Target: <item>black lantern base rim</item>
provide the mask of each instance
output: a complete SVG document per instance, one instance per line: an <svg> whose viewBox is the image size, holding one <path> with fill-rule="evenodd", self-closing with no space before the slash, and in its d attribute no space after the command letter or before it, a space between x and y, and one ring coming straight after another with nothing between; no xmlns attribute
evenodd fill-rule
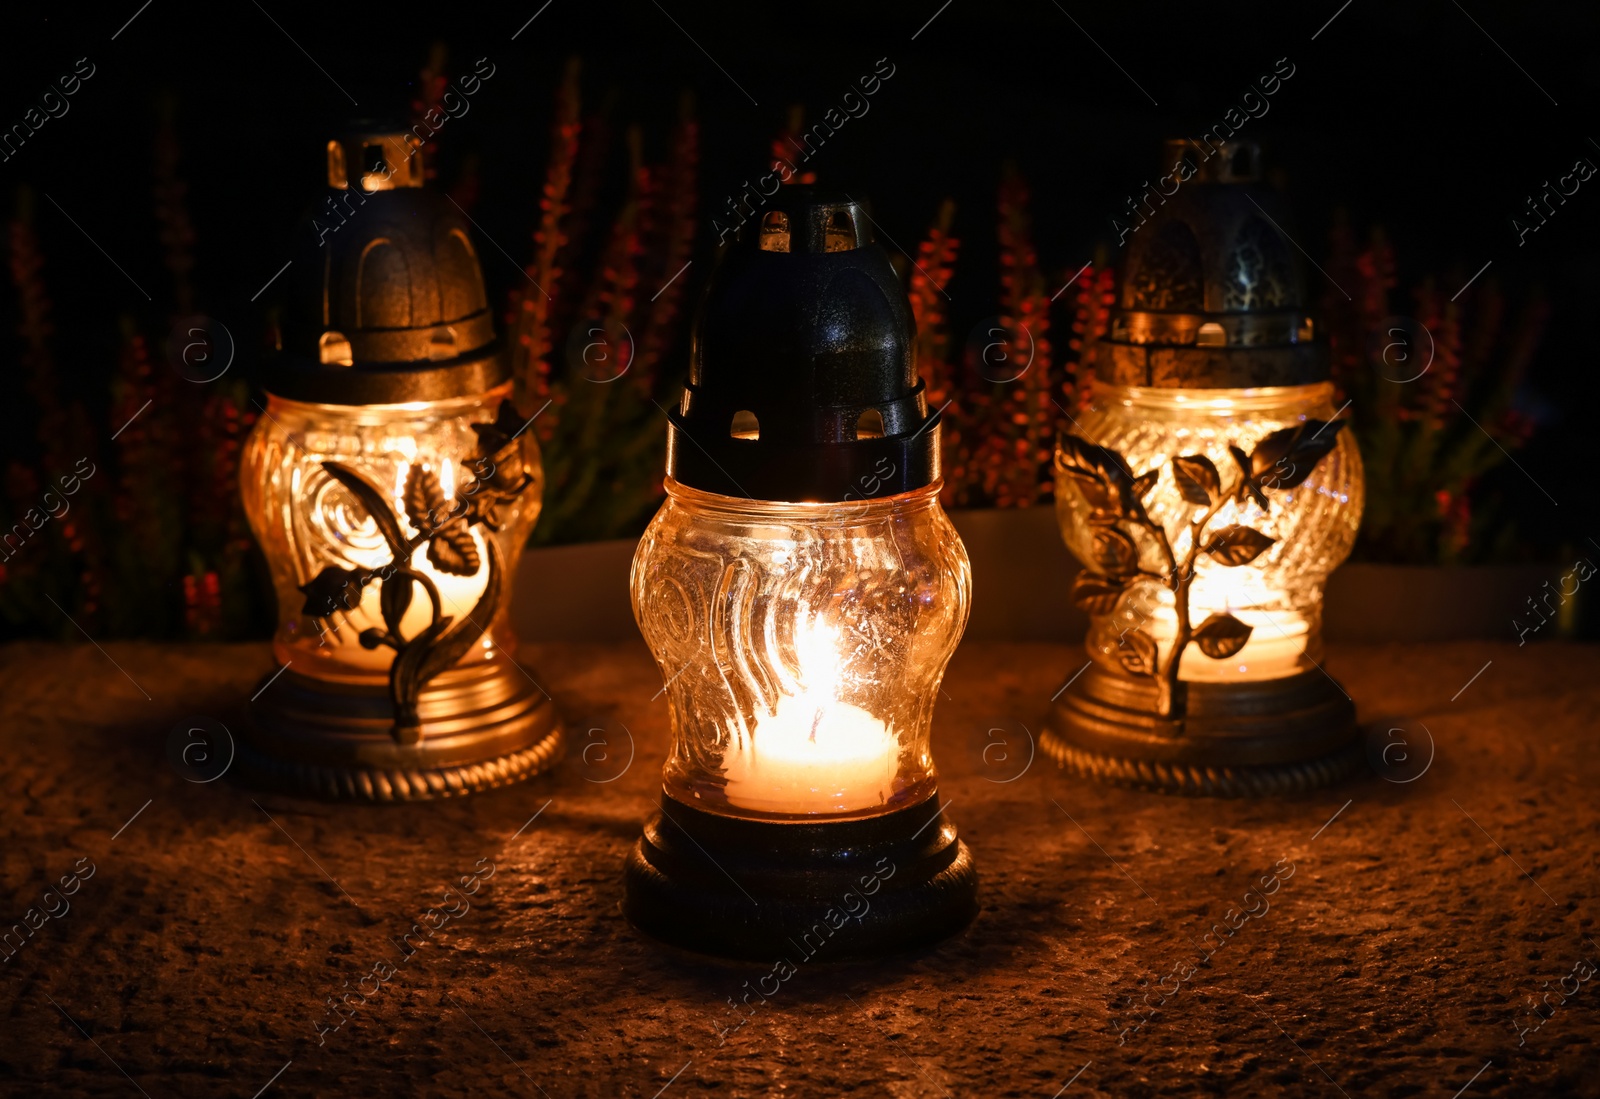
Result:
<svg viewBox="0 0 1600 1099"><path fill-rule="evenodd" d="M978 913L977 873L970 853L941 809L936 794L920 804L874 818L817 823L746 820L706 812L662 795L661 810L651 818L625 862L623 912L638 929L659 940L690 951L726 958L798 965L869 958L933 944L964 929Z"/></svg>
<svg viewBox="0 0 1600 1099"><path fill-rule="evenodd" d="M1263 797L1292 795L1330 785L1360 770L1365 758L1353 703L1335 681L1315 670L1276 680L1236 684L1197 682L1186 683L1187 715L1181 725L1154 712L1152 680L1119 674L1096 664L1064 693L1047 716L1039 747L1062 768L1093 781L1162 793L1218 797Z"/></svg>

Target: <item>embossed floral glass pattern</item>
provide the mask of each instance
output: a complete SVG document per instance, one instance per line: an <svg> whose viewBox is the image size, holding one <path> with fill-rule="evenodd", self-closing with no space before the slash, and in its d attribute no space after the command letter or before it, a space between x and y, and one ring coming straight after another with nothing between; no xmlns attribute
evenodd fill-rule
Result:
<svg viewBox="0 0 1600 1099"><path fill-rule="evenodd" d="M971 580L966 552L938 501L938 483L900 495L845 503L790 503L749 500L711 494L667 480L668 499L651 523L633 560L632 587L636 617L666 681L673 739L663 781L671 798L715 813L767 819L809 819L871 816L918 803L936 788L928 733L940 682L968 617Z"/></svg>

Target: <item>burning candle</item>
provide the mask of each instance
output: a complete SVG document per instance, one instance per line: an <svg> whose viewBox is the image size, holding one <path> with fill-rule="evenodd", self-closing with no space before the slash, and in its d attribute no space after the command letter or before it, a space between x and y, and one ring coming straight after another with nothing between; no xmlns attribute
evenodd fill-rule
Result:
<svg viewBox="0 0 1600 1099"><path fill-rule="evenodd" d="M781 696L775 712L757 715L752 734L736 740L724 758L728 804L773 814L841 813L882 804L888 800L897 767L900 743L885 723L865 710L837 698L841 671L836 632L815 620L801 632L796 648L802 667L800 683L820 686Z"/></svg>
<svg viewBox="0 0 1600 1099"><path fill-rule="evenodd" d="M1193 641L1180 669L1180 679L1189 682L1216 682L1275 679L1300 672L1310 627L1305 618L1291 610L1237 609L1221 606L1216 608L1198 608L1197 620L1202 620L1214 610L1231 615L1252 628L1250 637L1239 651L1225 659L1213 660L1204 656ZM1170 608L1162 608L1155 615L1150 627L1162 661L1169 659L1176 629L1176 617Z"/></svg>
<svg viewBox="0 0 1600 1099"><path fill-rule="evenodd" d="M1086 567L1074 584L1074 600L1091 618L1087 647L1095 662L1058 693L1040 746L1064 766L1094 779L1176 792L1228 796L1299 793L1361 767L1362 753L1353 700L1318 665L1324 583L1355 543L1363 499L1361 457L1330 375L1330 348L1320 342L1295 244L1281 229L1288 215L1282 196L1260 184L1260 149L1251 141L1227 141L1218 149L1178 139L1165 150L1166 163L1184 165L1199 182L1158 212L1126 250L1119 304L1086 359L1095 371L1090 407L1069 415L1057 448L1057 509L1068 544Z"/></svg>
<svg viewBox="0 0 1600 1099"><path fill-rule="evenodd" d="M931 716L940 681L966 620L971 581L966 553L939 502L939 417L915 371L915 328L902 283L870 232L870 219L849 195L780 187L759 220L728 246L697 316L685 397L668 415L666 500L641 539L630 576L637 620L662 672L672 731L660 806L627 862L624 912L640 929L683 946L730 956L768 958L798 929L837 922L838 897L860 893L872 873L895 868L893 883L851 927L848 951L864 955L950 934L976 913L976 879L970 856L941 812L930 743Z"/></svg>
<svg viewBox="0 0 1600 1099"><path fill-rule="evenodd" d="M467 218L441 194L427 190L421 157L399 131L357 125L327 144L327 205L362 211L333 237L312 223L299 235L305 253L284 266L276 350L260 364L265 403L240 456L242 505L271 570L279 610L273 648L277 663L251 697L240 745L241 774L247 781L322 797L393 801L458 795L515 781L559 759L561 740L553 705L515 660L515 642L506 617L516 560L540 512L543 476L537 443L513 400L510 358L497 336Z"/></svg>

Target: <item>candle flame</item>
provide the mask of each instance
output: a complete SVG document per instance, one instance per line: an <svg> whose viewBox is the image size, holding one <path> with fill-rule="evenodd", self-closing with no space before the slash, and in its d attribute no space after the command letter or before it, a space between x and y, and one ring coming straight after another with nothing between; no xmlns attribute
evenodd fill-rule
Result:
<svg viewBox="0 0 1600 1099"><path fill-rule="evenodd" d="M839 645L842 630L802 610L793 635L790 678L778 692L774 709L757 711L749 741L732 746L725 759L727 798L734 805L792 813L837 812L846 800L863 798L881 804L895 772L901 745L886 721L841 698L847 673Z"/></svg>
<svg viewBox="0 0 1600 1099"><path fill-rule="evenodd" d="M842 662L838 649L839 630L823 622L820 615L802 622L796 631L795 652L799 683L802 693L807 695L825 692L830 699L836 697Z"/></svg>

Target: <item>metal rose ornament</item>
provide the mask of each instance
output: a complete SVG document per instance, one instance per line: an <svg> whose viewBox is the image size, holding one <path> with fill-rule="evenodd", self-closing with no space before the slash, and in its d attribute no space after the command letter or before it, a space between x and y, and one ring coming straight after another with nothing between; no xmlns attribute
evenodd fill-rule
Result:
<svg viewBox="0 0 1600 1099"><path fill-rule="evenodd" d="M493 328L477 256L464 220L450 203L424 188L420 157L397 130L359 127L329 143L329 192L305 236L320 243L291 276L280 346L265 370L266 409L246 446L240 484L247 514L271 565L280 610L273 648L279 668L265 678L251 703L240 754L245 776L255 782L333 798L401 800L462 794L515 781L548 766L558 756L562 735L551 703L518 662L507 613L514 566L540 509L543 479L537 443L514 403L507 364Z"/></svg>
<svg viewBox="0 0 1600 1099"><path fill-rule="evenodd" d="M1072 597L1092 618L1086 645L1090 662L1054 705L1041 745L1065 767L1101 780L1176 792L1235 796L1296 791L1329 782L1360 765L1354 704L1321 665L1321 607L1326 577L1354 545L1364 496L1359 452L1334 407L1326 347L1316 341L1296 256L1279 226L1289 219L1280 195L1258 185L1259 149L1244 141L1216 148L1169 142L1166 156L1186 182L1131 240L1119 303L1108 333L1095 347L1092 403L1059 438L1055 461L1058 513L1066 542L1083 563Z"/></svg>

